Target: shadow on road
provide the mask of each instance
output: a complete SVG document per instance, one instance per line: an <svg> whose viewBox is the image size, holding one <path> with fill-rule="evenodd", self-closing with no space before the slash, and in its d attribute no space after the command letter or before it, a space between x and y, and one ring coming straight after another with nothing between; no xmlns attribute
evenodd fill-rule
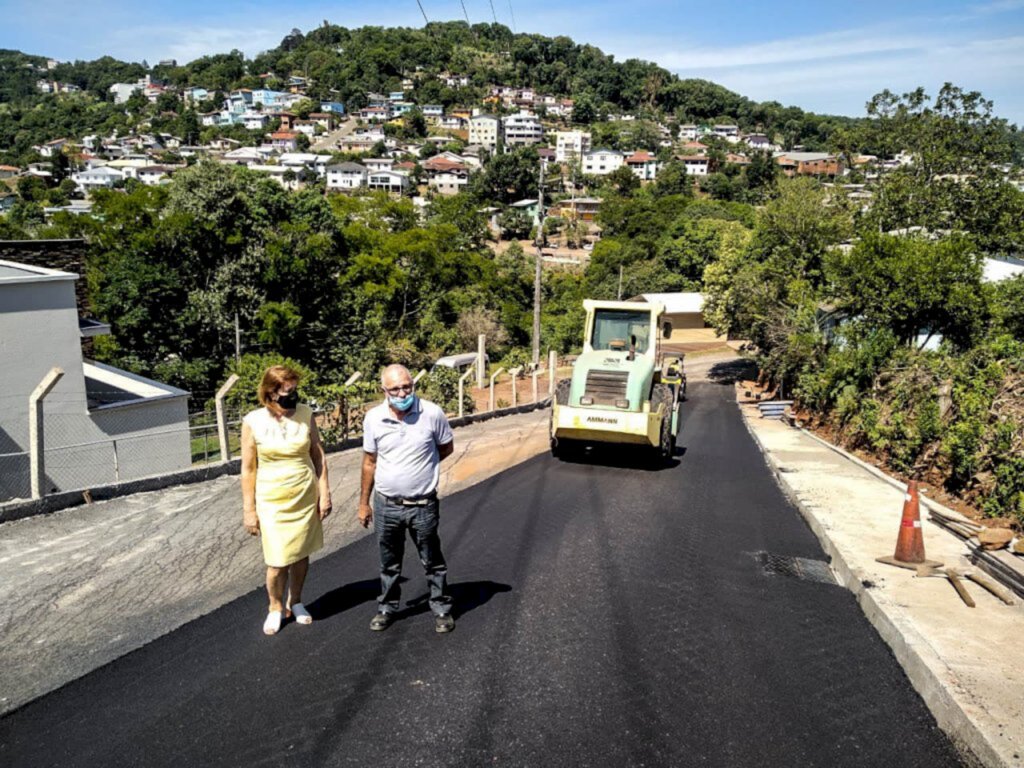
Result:
<svg viewBox="0 0 1024 768"><path fill-rule="evenodd" d="M380 583L378 579L369 579L343 585L322 595L305 605L315 620L323 620L356 607L364 603L373 601L377 598L380 588Z"/></svg>
<svg viewBox="0 0 1024 768"><path fill-rule="evenodd" d="M731 384L743 380L750 380L756 378L758 370L756 365L752 360L738 359L715 364L708 372L708 380L713 383L724 385Z"/></svg>
<svg viewBox="0 0 1024 768"><path fill-rule="evenodd" d="M448 585L453 602L452 615L457 618L487 603L495 594L509 592L513 589L510 585L487 580L452 583ZM425 613L428 609L429 593L425 593L407 601L405 610L400 613L404 617Z"/></svg>
<svg viewBox="0 0 1024 768"><path fill-rule="evenodd" d="M599 466L655 472L673 469L681 464L680 460L686 451L685 447L677 447L674 456L667 461L663 461L651 450L640 447L630 447L596 444L567 450L557 458L565 463L595 465Z"/></svg>

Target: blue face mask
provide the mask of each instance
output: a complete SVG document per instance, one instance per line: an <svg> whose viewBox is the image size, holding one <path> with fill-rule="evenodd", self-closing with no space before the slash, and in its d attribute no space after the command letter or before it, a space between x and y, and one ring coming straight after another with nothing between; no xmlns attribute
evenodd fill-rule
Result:
<svg viewBox="0 0 1024 768"><path fill-rule="evenodd" d="M390 404L397 410L403 412L411 408L415 400L415 395L411 393L403 397L389 396Z"/></svg>

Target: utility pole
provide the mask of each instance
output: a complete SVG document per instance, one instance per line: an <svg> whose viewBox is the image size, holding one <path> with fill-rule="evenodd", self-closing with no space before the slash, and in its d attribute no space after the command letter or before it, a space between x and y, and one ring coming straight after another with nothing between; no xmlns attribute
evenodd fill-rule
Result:
<svg viewBox="0 0 1024 768"><path fill-rule="evenodd" d="M532 344L532 361L534 368L539 367L540 353L541 284L542 253L544 210L544 161L541 159L538 195L538 205L536 219L536 247L534 289L533 335Z"/></svg>
<svg viewBox="0 0 1024 768"><path fill-rule="evenodd" d="M622 294L623 272L623 265L620 264L618 285L617 300L622 300Z"/></svg>
<svg viewBox="0 0 1024 768"><path fill-rule="evenodd" d="M237 310L234 315L235 337L235 353L236 363L240 363L241 335L239 317Z"/></svg>

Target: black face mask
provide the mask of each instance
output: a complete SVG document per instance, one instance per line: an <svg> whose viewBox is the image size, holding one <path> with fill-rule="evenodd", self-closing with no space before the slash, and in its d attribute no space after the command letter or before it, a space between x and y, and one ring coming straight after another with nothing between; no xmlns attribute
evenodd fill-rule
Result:
<svg viewBox="0 0 1024 768"><path fill-rule="evenodd" d="M277 404L282 408L286 410L294 409L298 403L298 395L296 391L293 391L286 395L278 395Z"/></svg>

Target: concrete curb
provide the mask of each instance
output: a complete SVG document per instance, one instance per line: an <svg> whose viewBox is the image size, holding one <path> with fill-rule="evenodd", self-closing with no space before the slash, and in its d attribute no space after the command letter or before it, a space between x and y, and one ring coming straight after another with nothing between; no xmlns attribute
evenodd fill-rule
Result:
<svg viewBox="0 0 1024 768"><path fill-rule="evenodd" d="M85 489L55 493L38 500L17 500L0 504L0 524L39 515L48 514L89 503L108 500L133 494L158 490L172 486L199 483L225 475L240 475L240 458L225 462L213 463L176 472ZM453 429L496 418L527 413L548 407L551 401L549 397L538 402L450 419L449 422ZM326 446L326 453L331 454L359 447L362 443L362 438L351 438L344 441Z"/></svg>
<svg viewBox="0 0 1024 768"><path fill-rule="evenodd" d="M848 562L839 549L832 541L823 520L819 518L817 509L805 502L789 483L779 464L750 424L750 417L745 408L740 408L745 426L759 448L782 491L799 511L829 557L831 566L842 584L853 593L866 617L892 651L911 683L946 734L969 766L1005 766L1011 768L1013 764L1006 762L965 710L963 704L946 684L956 676L923 636L877 600L871 590L874 585L856 565ZM893 486L905 491L905 485L816 436L810 435L818 442Z"/></svg>

